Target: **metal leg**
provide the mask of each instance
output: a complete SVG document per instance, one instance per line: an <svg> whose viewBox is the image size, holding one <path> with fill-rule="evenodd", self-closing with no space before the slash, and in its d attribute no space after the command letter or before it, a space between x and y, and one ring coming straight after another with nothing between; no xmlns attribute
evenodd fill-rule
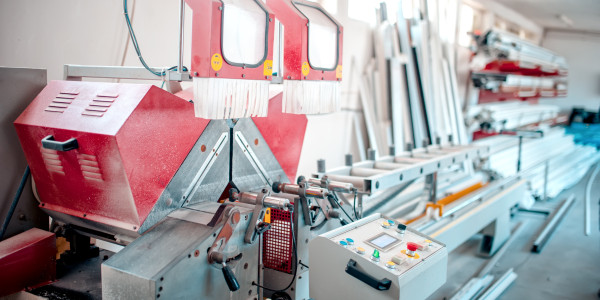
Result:
<svg viewBox="0 0 600 300"><path fill-rule="evenodd" d="M497 219L482 230L483 235L484 235L479 248L478 255L482 256L487 257L493 256L500 248L510 237L510 211L507 211L498 216Z"/></svg>
<svg viewBox="0 0 600 300"><path fill-rule="evenodd" d="M433 173L426 176L426 182L425 187L428 192L428 197L429 201L435 204L437 201L437 172L433 172Z"/></svg>

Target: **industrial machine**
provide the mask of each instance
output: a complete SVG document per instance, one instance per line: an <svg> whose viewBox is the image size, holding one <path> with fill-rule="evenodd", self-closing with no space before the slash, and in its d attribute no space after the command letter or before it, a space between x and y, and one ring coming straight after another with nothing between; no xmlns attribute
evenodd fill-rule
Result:
<svg viewBox="0 0 600 300"><path fill-rule="evenodd" d="M358 221L316 237L310 244L311 270L310 284L311 296L317 299L343 298L350 299L424 299L446 282L447 254L445 245L402 224L398 224L394 221L379 214L374 214Z"/></svg>
<svg viewBox="0 0 600 300"><path fill-rule="evenodd" d="M412 129L410 144L390 146L388 155L378 157L377 152L370 149L367 160L355 162L349 154L343 167L327 169L324 161L317 162L317 172L308 177L296 176L309 114L334 112L339 107L343 27L318 4L307 1L277 0L186 0L181 2L181 40L185 2L193 9L192 63L189 70L182 64L183 39L178 66L162 70L148 67L141 57L124 0L124 13L134 45L144 68L65 65L64 81L51 81L33 100L14 123L34 181L34 192L41 208L52 218L52 232L74 232L68 238L73 253L90 257L90 238L123 248L102 263L102 297L108 299L167 299L190 298L223 299L393 299L426 298L446 282L448 253L475 234L483 233L479 255L493 256L510 237L510 211L525 197L527 184L523 177L530 169L521 170L521 138L516 172L512 172L511 164L489 156L500 152L498 143L490 140L468 145L462 134L444 140L429 130ZM164 79L167 91L150 84L93 82L81 78ZM531 157L529 149L541 147L527 141L523 155ZM598 158L597 152L587 151L577 159ZM191 81L191 89L183 89L180 82ZM540 167L526 160L522 166ZM465 129L455 124L453 133Z"/></svg>

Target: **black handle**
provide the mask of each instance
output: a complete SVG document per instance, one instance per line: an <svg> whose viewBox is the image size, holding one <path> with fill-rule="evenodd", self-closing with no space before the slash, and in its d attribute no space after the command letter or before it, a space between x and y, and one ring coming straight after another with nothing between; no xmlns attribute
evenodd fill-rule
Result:
<svg viewBox="0 0 600 300"><path fill-rule="evenodd" d="M345 270L348 274L365 283L375 289L383 291L389 289L391 285L391 280L385 278L378 280L372 276L360 270L356 266L356 261L350 259Z"/></svg>
<svg viewBox="0 0 600 300"><path fill-rule="evenodd" d="M229 288L232 292L239 290L240 286L234 274L230 268L227 265L223 264L222 272L224 276L226 282Z"/></svg>
<svg viewBox="0 0 600 300"><path fill-rule="evenodd" d="M76 139L72 138L66 141L62 142L60 142L56 141L52 135L48 135L50 136L47 136L41 140L43 148L52 150L61 151L66 151L73 150L78 148L78 143Z"/></svg>

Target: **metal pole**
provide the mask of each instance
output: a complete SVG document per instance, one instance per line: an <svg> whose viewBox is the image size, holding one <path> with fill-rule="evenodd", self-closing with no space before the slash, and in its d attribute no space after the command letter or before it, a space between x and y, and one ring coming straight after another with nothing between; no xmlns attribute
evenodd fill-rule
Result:
<svg viewBox="0 0 600 300"><path fill-rule="evenodd" d="M569 198L563 201L560 205L549 218L548 222L546 223L541 232L536 239L533 244L531 251L533 252L540 253L542 249L550 238L551 236L558 227L559 224L566 215L567 211L572 205L575 199L575 195L573 193Z"/></svg>
<svg viewBox="0 0 600 300"><path fill-rule="evenodd" d="M518 147L518 152L517 169L517 173L519 173L521 169L521 164L522 150L522 146L523 136L519 136Z"/></svg>
<svg viewBox="0 0 600 300"><path fill-rule="evenodd" d="M179 15L180 26L179 43L179 57L177 71L180 74L184 73L183 72L182 67L183 69L183 60L184 38L184 27L185 19L184 21L185 15L185 4L184 0L180 0Z"/></svg>
<svg viewBox="0 0 600 300"><path fill-rule="evenodd" d="M543 196L543 200L545 201L548 199L547 194L548 179L549 167L549 160L546 160L545 162L544 175Z"/></svg>
<svg viewBox="0 0 600 300"><path fill-rule="evenodd" d="M600 170L600 164L598 164L595 169L590 176L586 185L586 189L584 207L584 221L585 235L588 236L591 234L591 227L590 222L591 218L590 213L591 210L590 203L591 188L593 184L594 180L596 176Z"/></svg>

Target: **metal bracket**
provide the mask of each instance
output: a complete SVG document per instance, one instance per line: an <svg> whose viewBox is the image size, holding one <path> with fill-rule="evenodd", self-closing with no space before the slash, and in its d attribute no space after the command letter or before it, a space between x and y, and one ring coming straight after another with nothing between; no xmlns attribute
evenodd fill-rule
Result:
<svg viewBox="0 0 600 300"><path fill-rule="evenodd" d="M264 189L258 193L253 214L245 233L244 242L248 244L252 244L256 240L257 234L257 230L258 220L264 216L264 211L263 200L266 195L266 191Z"/></svg>
<svg viewBox="0 0 600 300"><path fill-rule="evenodd" d="M208 252L207 259L210 264L217 263L222 263L226 261L226 257L224 256L223 251L228 242L232 235L240 220L240 214L239 210L232 205L229 205L223 214L224 224Z"/></svg>

